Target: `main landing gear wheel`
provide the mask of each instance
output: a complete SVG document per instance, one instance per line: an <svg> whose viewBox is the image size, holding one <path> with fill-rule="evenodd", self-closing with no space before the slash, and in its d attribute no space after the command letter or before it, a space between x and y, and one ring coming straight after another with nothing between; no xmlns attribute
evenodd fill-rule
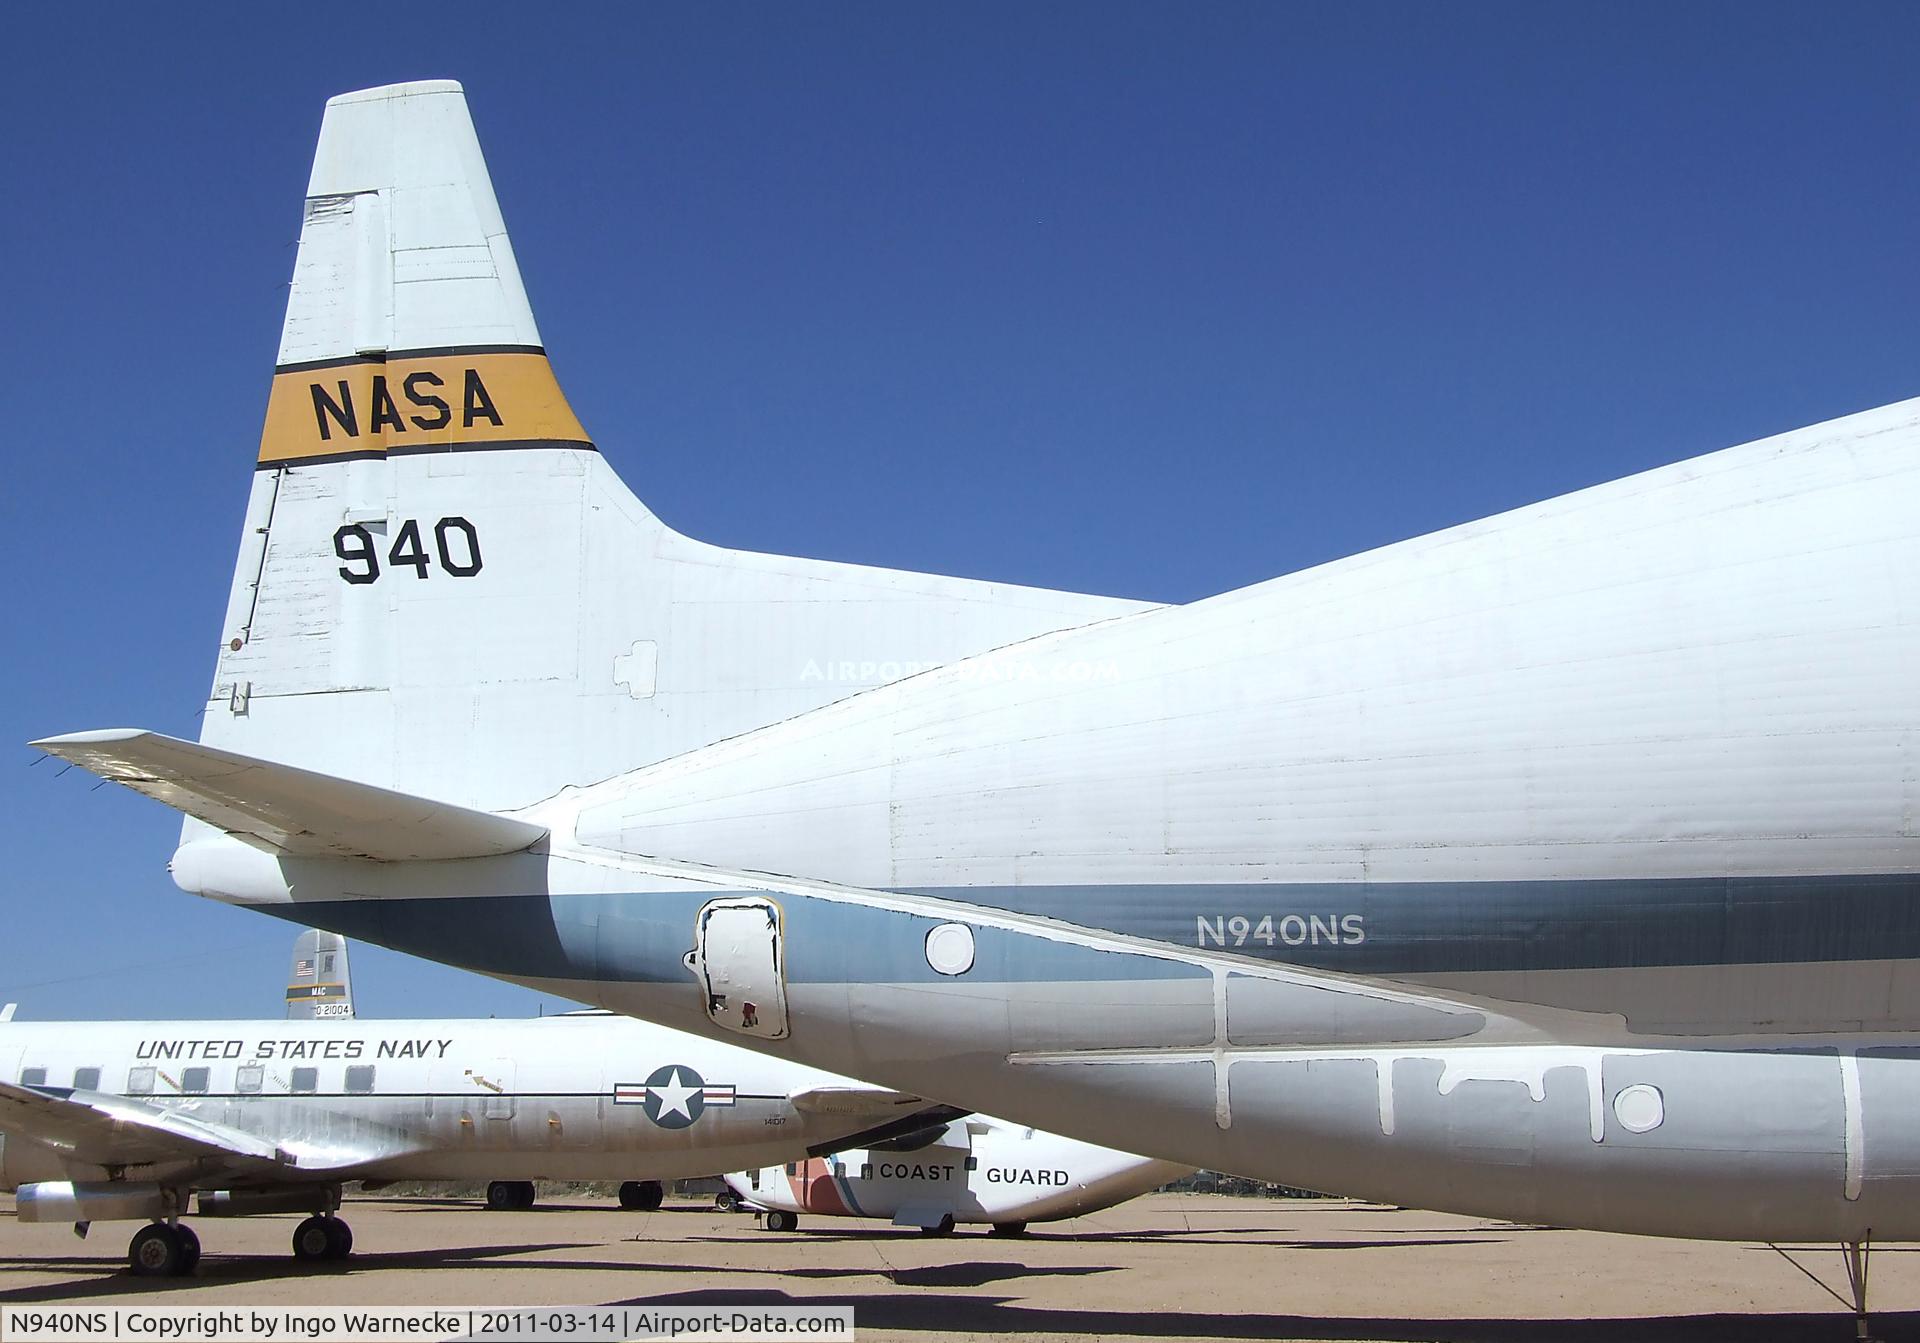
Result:
<svg viewBox="0 0 1920 1343"><path fill-rule="evenodd" d="M183 1222L174 1225L174 1231L181 1241L183 1250L183 1264L179 1271L183 1275L192 1274L201 1259L201 1242L195 1231Z"/></svg>
<svg viewBox="0 0 1920 1343"><path fill-rule="evenodd" d="M664 1199L664 1186L658 1181L627 1181L620 1185L618 1193L619 1206L624 1210L655 1211L661 1207Z"/></svg>
<svg viewBox="0 0 1920 1343"><path fill-rule="evenodd" d="M922 1234L926 1236L946 1236L951 1234L955 1227L955 1219L950 1213L943 1216L939 1222L933 1226L921 1228Z"/></svg>
<svg viewBox="0 0 1920 1343"><path fill-rule="evenodd" d="M783 1233L796 1230L798 1223L797 1215L791 1211L780 1209L775 1209L767 1212L765 1219L766 1230Z"/></svg>
<svg viewBox="0 0 1920 1343"><path fill-rule="evenodd" d="M739 1211L740 1203L738 1195L730 1189L724 1189L715 1196L715 1210L724 1213L734 1213Z"/></svg>
<svg viewBox="0 0 1920 1343"><path fill-rule="evenodd" d="M493 1181L488 1186L486 1196L486 1207L490 1210L524 1210L532 1208L536 1201L535 1185L529 1181Z"/></svg>
<svg viewBox="0 0 1920 1343"><path fill-rule="evenodd" d="M353 1240L350 1228L340 1218L315 1215L305 1219L295 1229L292 1240L293 1253L296 1259L304 1261L340 1260L350 1256Z"/></svg>
<svg viewBox="0 0 1920 1343"><path fill-rule="evenodd" d="M132 1238L129 1247L129 1268L134 1275L144 1277L176 1276L188 1272L198 1258L198 1237L190 1241L179 1233L185 1228L163 1223L155 1223L141 1228Z"/></svg>
<svg viewBox="0 0 1920 1343"><path fill-rule="evenodd" d="M990 1234L1005 1237L1012 1237L1024 1235L1028 1227L1028 1223L1024 1221L1015 1221L1011 1222L997 1223L992 1226Z"/></svg>

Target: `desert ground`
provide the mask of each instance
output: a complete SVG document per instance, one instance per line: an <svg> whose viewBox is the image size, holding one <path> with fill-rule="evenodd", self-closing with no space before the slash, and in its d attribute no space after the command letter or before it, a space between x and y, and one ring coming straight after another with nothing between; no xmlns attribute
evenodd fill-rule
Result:
<svg viewBox="0 0 1920 1343"><path fill-rule="evenodd" d="M1852 1316L1768 1246L1654 1240L1530 1227L1342 1202L1162 1194L1009 1239L966 1227L944 1239L847 1219L807 1217L796 1234L764 1232L750 1213L719 1214L704 1200L672 1200L658 1213L634 1213L583 1200L493 1214L456 1200L352 1198L343 1210L355 1233L356 1253L345 1266L298 1266L287 1249L295 1217L196 1220L206 1253L193 1277L158 1281L131 1277L123 1259L132 1224L97 1224L84 1242L63 1226L17 1224L10 1199L0 1199L0 1302L123 1303L132 1296L167 1305L522 1305L628 1303L852 1304L862 1340L995 1339L1298 1339L1517 1343L1521 1340L1845 1340L1855 1337ZM1871 1279L1878 1337L1920 1340L1920 1246L1876 1250ZM1838 1253L1832 1246L1788 1247L1828 1283L1845 1291Z"/></svg>

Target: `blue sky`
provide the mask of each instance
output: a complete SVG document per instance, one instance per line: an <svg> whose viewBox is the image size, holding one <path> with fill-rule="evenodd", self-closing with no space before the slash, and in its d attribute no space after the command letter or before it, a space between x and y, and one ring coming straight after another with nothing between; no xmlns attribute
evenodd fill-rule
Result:
<svg viewBox="0 0 1920 1343"><path fill-rule="evenodd" d="M1183 601L1694 454L1920 392L1917 7L1701 5L901 5L566 7L237 6L11 13L0 101L0 302L9 476L1 541L9 614L0 777L9 835L0 992L29 1016L259 1015L277 1011L290 928L177 893L164 873L178 822L159 806L34 759L29 737L116 724L196 736L268 385L313 140L327 95L404 78L464 81L545 340L578 414L635 491L679 530L728 545ZM366 1009L381 1015L531 1013L534 995L364 947L355 962Z"/></svg>

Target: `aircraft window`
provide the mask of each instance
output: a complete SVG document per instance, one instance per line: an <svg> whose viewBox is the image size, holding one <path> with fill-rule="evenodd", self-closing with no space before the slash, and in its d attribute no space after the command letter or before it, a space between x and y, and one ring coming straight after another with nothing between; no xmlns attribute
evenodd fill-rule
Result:
<svg viewBox="0 0 1920 1343"><path fill-rule="evenodd" d="M127 1095L146 1095L153 1093L155 1082L155 1069L151 1066L130 1068L128 1075Z"/></svg>
<svg viewBox="0 0 1920 1343"><path fill-rule="evenodd" d="M292 1070L291 1092L310 1094L317 1091L317 1069L312 1067L297 1067Z"/></svg>
<svg viewBox="0 0 1920 1343"><path fill-rule="evenodd" d="M871 1180L873 1177L873 1168L872 1163L862 1163L860 1178L863 1180Z"/></svg>
<svg viewBox="0 0 1920 1343"><path fill-rule="evenodd" d="M257 1065L242 1065L236 1072L236 1091L243 1093L258 1093L263 1089L264 1077L264 1067Z"/></svg>
<svg viewBox="0 0 1920 1343"><path fill-rule="evenodd" d="M964 1168L968 1171L976 1171L978 1168L978 1161L977 1157L971 1155L965 1158Z"/></svg>
<svg viewBox="0 0 1920 1343"><path fill-rule="evenodd" d="M21 1085L28 1086L43 1086L46 1082L47 1070L43 1067L34 1067L21 1070L19 1080Z"/></svg>
<svg viewBox="0 0 1920 1343"><path fill-rule="evenodd" d="M760 1187L760 1170L755 1169L749 1172L750 1187L757 1191Z"/></svg>
<svg viewBox="0 0 1920 1343"><path fill-rule="evenodd" d="M356 1065L346 1068L346 1092L353 1094L371 1094L374 1089L375 1068L371 1065Z"/></svg>
<svg viewBox="0 0 1920 1343"><path fill-rule="evenodd" d="M76 1090L98 1091L100 1085L101 1069L97 1067L84 1067L75 1069L73 1085Z"/></svg>
<svg viewBox="0 0 1920 1343"><path fill-rule="evenodd" d="M191 1094L204 1094L208 1092L210 1083L210 1069L204 1065L185 1069L182 1075L182 1091Z"/></svg>
<svg viewBox="0 0 1920 1343"><path fill-rule="evenodd" d="M796 1174L796 1163L789 1162L785 1165L786 1173L790 1176Z"/></svg>

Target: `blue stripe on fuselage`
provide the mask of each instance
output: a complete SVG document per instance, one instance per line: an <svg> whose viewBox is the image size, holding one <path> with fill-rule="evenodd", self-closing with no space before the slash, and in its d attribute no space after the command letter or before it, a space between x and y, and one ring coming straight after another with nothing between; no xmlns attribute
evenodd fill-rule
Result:
<svg viewBox="0 0 1920 1343"><path fill-rule="evenodd" d="M510 977L588 979L606 982L687 982L683 958L692 945L696 914L708 900L764 892L668 892L369 899L255 905L265 912L473 970ZM786 978L795 983L935 983L944 979L925 959L924 938L940 919L807 896L781 894L774 897L784 910ZM1064 982L1205 977L1206 970L1177 962L1107 952L1001 929L976 928L973 979L994 982Z"/></svg>
<svg viewBox="0 0 1920 1343"><path fill-rule="evenodd" d="M1920 874L1859 876L1367 884L1279 884L924 888L913 892L1166 943L1342 972L1385 976L1526 970L1797 963L1920 958ZM590 979L611 982L683 982L696 912L706 901L736 892L668 892L379 899L261 905L266 912L488 973L517 977ZM939 980L922 955L921 940L936 919L816 897L783 894L788 978L795 983L925 983ZM978 929L974 982L1032 982L1187 977L1199 969L987 928Z"/></svg>

